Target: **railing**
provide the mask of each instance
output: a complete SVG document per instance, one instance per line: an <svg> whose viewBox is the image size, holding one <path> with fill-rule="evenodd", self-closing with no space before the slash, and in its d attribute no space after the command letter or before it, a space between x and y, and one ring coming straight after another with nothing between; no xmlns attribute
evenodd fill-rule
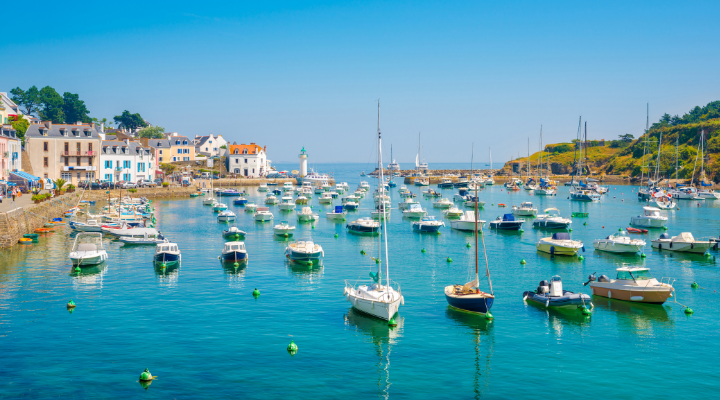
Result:
<svg viewBox="0 0 720 400"><path fill-rule="evenodd" d="M67 156L96 156L98 152L94 151L64 151L62 155Z"/></svg>

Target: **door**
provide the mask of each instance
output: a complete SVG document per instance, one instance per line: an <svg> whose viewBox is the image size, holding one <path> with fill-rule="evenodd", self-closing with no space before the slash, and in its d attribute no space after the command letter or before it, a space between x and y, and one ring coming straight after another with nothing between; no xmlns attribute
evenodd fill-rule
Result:
<svg viewBox="0 0 720 400"><path fill-rule="evenodd" d="M247 178L248 174L248 169L246 169L248 168L244 169L244 176L246 176Z"/></svg>

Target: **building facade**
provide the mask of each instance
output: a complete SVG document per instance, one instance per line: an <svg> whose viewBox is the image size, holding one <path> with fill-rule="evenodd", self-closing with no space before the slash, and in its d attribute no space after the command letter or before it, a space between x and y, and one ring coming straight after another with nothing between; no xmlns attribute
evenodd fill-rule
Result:
<svg viewBox="0 0 720 400"><path fill-rule="evenodd" d="M81 181L98 179L99 155L101 144L101 139L94 123L88 124L54 124L49 121L44 121L40 124L31 124L25 135L26 149L34 175L43 178L56 179L61 178L75 185Z"/></svg>
<svg viewBox="0 0 720 400"><path fill-rule="evenodd" d="M103 141L100 159L101 164L99 178L104 181L115 182L123 181L136 182L141 179L153 180L157 169L153 147L142 146L142 143L126 140L124 141Z"/></svg>
<svg viewBox="0 0 720 400"><path fill-rule="evenodd" d="M201 154L207 157L211 157L220 155L223 146L227 146L227 141L220 135L215 136L211 134L207 136L196 136L193 141L195 144L196 150L196 154Z"/></svg>
<svg viewBox="0 0 720 400"><path fill-rule="evenodd" d="M242 145L228 145L228 154L226 158L226 166L229 173L241 175L242 176L255 178L265 176L270 168L270 162L267 158L266 151L266 147L261 147L252 142L250 145L240 144Z"/></svg>
<svg viewBox="0 0 720 400"><path fill-rule="evenodd" d="M12 125L0 125L0 180L7 180L10 171L22 171L22 147L20 139L16 136L16 132Z"/></svg>
<svg viewBox="0 0 720 400"><path fill-rule="evenodd" d="M20 114L18 106L8 97L6 92L0 92L0 125L9 124Z"/></svg>
<svg viewBox="0 0 720 400"><path fill-rule="evenodd" d="M167 136L170 143L170 155L167 156L167 162L180 161L195 161L195 145L190 139L184 136L174 135L176 136Z"/></svg>

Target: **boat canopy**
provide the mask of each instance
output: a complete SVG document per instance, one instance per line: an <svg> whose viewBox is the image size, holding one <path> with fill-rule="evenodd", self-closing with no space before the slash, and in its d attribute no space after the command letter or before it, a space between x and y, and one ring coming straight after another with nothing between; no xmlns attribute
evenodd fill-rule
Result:
<svg viewBox="0 0 720 400"><path fill-rule="evenodd" d="M343 211L343 206L335 206L335 213L342 213Z"/></svg>
<svg viewBox="0 0 720 400"><path fill-rule="evenodd" d="M693 236L690 232L683 232L679 234L679 235L672 238L672 242L680 242L691 243L695 241L694 237Z"/></svg>
<svg viewBox="0 0 720 400"><path fill-rule="evenodd" d="M549 213L551 211L555 211L559 212L560 211L556 208L548 208L544 210L545 213Z"/></svg>
<svg viewBox="0 0 720 400"><path fill-rule="evenodd" d="M710 183L706 183L703 181L701 181L701 186L707 186L705 187L712 186L712 184Z"/></svg>
<svg viewBox="0 0 720 400"><path fill-rule="evenodd" d="M557 232L553 234L552 239L555 240L571 240L569 233L565 232Z"/></svg>
<svg viewBox="0 0 720 400"><path fill-rule="evenodd" d="M503 221L515 221L515 218L513 214L509 213L510 214L504 214L503 219Z"/></svg>

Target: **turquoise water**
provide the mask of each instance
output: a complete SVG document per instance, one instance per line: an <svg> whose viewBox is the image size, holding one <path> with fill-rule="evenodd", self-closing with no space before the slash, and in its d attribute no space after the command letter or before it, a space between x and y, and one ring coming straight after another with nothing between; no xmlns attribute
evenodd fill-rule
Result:
<svg viewBox="0 0 720 400"><path fill-rule="evenodd" d="M448 308L442 291L445 285L469 281L474 265L473 250L466 247L473 235L443 228L441 236L416 234L396 210L389 223L390 277L400 283L405 299L396 328L352 311L343 296L344 280L365 279L375 265L370 257L377 254L377 239L346 234L344 223L329 223L323 216L316 225L298 224L296 238L312 238L326 250L322 265L311 268L288 264L283 254L286 242L272 236L272 223L256 223L240 207L230 206L238 215L237 225L249 233L245 240L250 260L244 269L224 268L217 259L224 241L214 214L197 199L154 201L161 230L181 247L183 260L179 267L163 273L151 264L153 249L109 244L109 261L101 267L73 274L67 255L73 237L66 233L52 234L32 246L0 251L0 397L122 398L329 398L510 398L587 396L624 399L713 398L720 380L715 365L719 357L718 267L714 259L650 250L648 240L661 232L643 235L648 241L647 258L608 255L592 251L592 240L606 236L627 224L642 209L630 186L616 186L599 204L570 203L565 186L556 197L544 198L506 191L497 185L480 193L487 204L481 217L488 221L507 211L490 204L533 201L539 209L556 206L565 217L574 211L589 212L589 219L574 219L572 237L586 242L585 259L550 257L535 252L534 241L547 234L526 225L523 233L486 232L485 238L496 299L493 322ZM522 302L522 291L535 289L539 281L561 274L566 289L589 292L582 284L590 273L612 275L620 265L647 265L656 277L674 277L678 301L696 310L689 318L675 302L652 306L594 298L595 308L591 318L542 310ZM681 210L669 212L669 234L691 231L696 237L719 235L720 201L680 203ZM364 165L322 165L321 171L334 171L336 178L356 188ZM145 367L159 377L146 390L137 378ZM351 217L369 216L372 200L369 195ZM297 221L294 212L282 217L276 206L271 207L276 220ZM291 339L300 349L293 357L285 351ZM429 201L418 198L431 214L442 218ZM72 314L64 306L71 297L78 306ZM313 198L314 210L331 209ZM252 200L259 204L265 195L252 191ZM256 301L251 294L255 287L263 293ZM396 190L392 190L393 206L400 200ZM706 289L691 290L693 280ZM445 190L450 199L455 190Z"/></svg>

